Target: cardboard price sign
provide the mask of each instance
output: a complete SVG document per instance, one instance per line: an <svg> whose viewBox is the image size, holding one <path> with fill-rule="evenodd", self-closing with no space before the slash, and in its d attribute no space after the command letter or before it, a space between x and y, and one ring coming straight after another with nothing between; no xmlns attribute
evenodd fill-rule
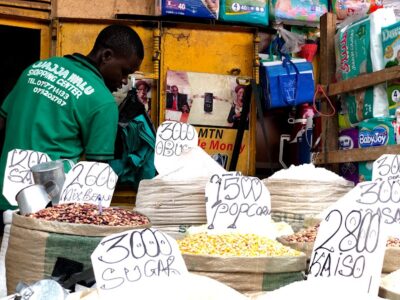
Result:
<svg viewBox="0 0 400 300"><path fill-rule="evenodd" d="M100 204L105 207L109 207L110 205L118 177L111 167L107 163L89 162L84 161L77 164L66 174L66 179L62 189L59 203L68 203L73 202L90 203L98 205Z"/></svg>
<svg viewBox="0 0 400 300"><path fill-rule="evenodd" d="M373 163L372 181L378 180L392 180L399 179L400 177L400 155L386 154L381 156Z"/></svg>
<svg viewBox="0 0 400 300"><path fill-rule="evenodd" d="M51 160L47 154L40 152L29 150L25 150L15 149L8 152L7 161L4 177L3 184L3 194L7 200L11 205L18 206L15 198L17 193L23 188L30 185L34 184L32 174L30 168L37 164L47 162Z"/></svg>
<svg viewBox="0 0 400 300"><path fill-rule="evenodd" d="M116 296L121 297L116 299L125 299L127 295L150 288L157 288L157 282L160 280L170 280L179 276L188 274L186 266L175 240L159 230L151 228L137 229L111 235L103 239L99 244L91 256L91 258L99 294L107 299L111 296Z"/></svg>
<svg viewBox="0 0 400 300"><path fill-rule="evenodd" d="M230 172L220 175L213 175L210 179L206 186L206 210L208 229L217 229L221 230L232 229L239 229L242 231L251 232L256 229L265 226L270 219L271 203L269 192L260 179L255 177L242 176L238 173Z"/></svg>
<svg viewBox="0 0 400 300"><path fill-rule="evenodd" d="M394 203L390 204L384 200L379 192L379 187L374 186L380 182L366 182L358 185L325 212L325 217L320 225L311 258L308 279L333 277L352 281L355 289L374 295L378 294L381 272L388 234L387 224L382 210L389 207L395 208Z"/></svg>
<svg viewBox="0 0 400 300"><path fill-rule="evenodd" d="M180 158L183 154L189 151L193 148L197 147L198 141L198 136L197 132L193 126L189 124L171 121L165 121L158 127L156 136L155 155L154 163L159 174L163 175L181 167L183 163Z"/></svg>

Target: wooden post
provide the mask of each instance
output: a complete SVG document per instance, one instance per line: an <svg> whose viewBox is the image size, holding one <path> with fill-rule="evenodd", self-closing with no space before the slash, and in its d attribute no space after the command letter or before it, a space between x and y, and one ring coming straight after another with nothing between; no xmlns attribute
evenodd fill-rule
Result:
<svg viewBox="0 0 400 300"><path fill-rule="evenodd" d="M326 13L321 18L320 58L320 83L325 86L329 84L333 81L335 74L335 38L334 40L336 29L336 15L332 13ZM321 138L322 144L322 155L324 155L324 162L327 162L327 151L337 150L338 146L338 122L337 115L330 117L324 117L323 115L321 120L322 126ZM324 101L322 97L322 112L326 114L330 112L331 110L326 100ZM331 97L331 101L335 105L336 100L335 97Z"/></svg>

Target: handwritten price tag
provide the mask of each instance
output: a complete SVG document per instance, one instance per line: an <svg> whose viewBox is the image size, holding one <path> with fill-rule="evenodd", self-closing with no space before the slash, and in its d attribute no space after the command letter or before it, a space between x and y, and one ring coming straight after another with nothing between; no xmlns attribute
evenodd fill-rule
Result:
<svg viewBox="0 0 400 300"><path fill-rule="evenodd" d="M155 158L154 162L157 170L160 175L163 175L182 167L183 162L179 159L184 153L189 151L193 148L197 147L198 141L198 136L197 132L193 126L189 124L171 121L165 121L157 129L155 153Z"/></svg>
<svg viewBox="0 0 400 300"><path fill-rule="evenodd" d="M16 194L23 188L30 185L34 184L32 174L30 168L40 163L51 161L48 155L44 153L30 150L25 150L15 149L8 152L6 168L5 169L5 174L3 184L3 194L8 201L12 205L17 205L15 198Z"/></svg>
<svg viewBox="0 0 400 300"><path fill-rule="evenodd" d="M99 244L91 256L91 258L99 294L106 299L110 299L111 295L117 299L125 299L127 295L148 288L157 288L157 282L160 280L170 280L189 273L177 245L176 241L161 231L151 228L146 228L127 231L109 236L103 239Z"/></svg>
<svg viewBox="0 0 400 300"><path fill-rule="evenodd" d="M111 167L107 163L91 162L78 162L66 175L66 179L62 189L59 203L79 202L84 203L100 204L105 207L109 207L110 205L118 177Z"/></svg>
<svg viewBox="0 0 400 300"><path fill-rule="evenodd" d="M270 220L271 202L269 192L265 186L259 178L253 177L242 176L238 173L230 172L220 175L213 175L210 179L206 186L206 210L208 229L217 229L221 230L232 229L236 229L250 233L254 230L264 227Z"/></svg>
<svg viewBox="0 0 400 300"><path fill-rule="evenodd" d="M397 200L392 198L392 189L382 187L391 184L387 181L383 182L376 181L361 183L328 209L324 219L321 223L315 243L309 269L309 279L320 277L333 277L353 281L354 288L374 295L378 294L381 272L388 233L388 224L393 223L399 200L399 186L397 190Z"/></svg>
<svg viewBox="0 0 400 300"><path fill-rule="evenodd" d="M392 180L399 179L400 177L400 157L399 155L395 155L385 154L378 158L373 164L372 181L379 180Z"/></svg>

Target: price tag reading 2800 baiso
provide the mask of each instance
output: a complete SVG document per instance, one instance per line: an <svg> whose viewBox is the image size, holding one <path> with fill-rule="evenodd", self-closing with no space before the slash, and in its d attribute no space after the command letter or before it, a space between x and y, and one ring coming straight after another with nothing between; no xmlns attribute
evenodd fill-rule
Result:
<svg viewBox="0 0 400 300"><path fill-rule="evenodd" d="M231 172L220 175L213 175L206 186L206 210L208 229L217 229L221 230L232 229L237 229L249 232L263 227L270 219L271 204L269 192L265 186L259 178L243 176L237 173Z"/></svg>
<svg viewBox="0 0 400 300"><path fill-rule="evenodd" d="M112 197L118 178L118 177L110 166L106 163L92 162L88 162L80 162L73 167L66 175L66 179L61 192L60 203L68 203L70 202L100 204L105 207L111 206L110 205Z"/></svg>
<svg viewBox="0 0 400 300"><path fill-rule="evenodd" d="M327 211L325 217L320 225L311 258L308 279L319 277L334 277L346 280L351 280L354 284L355 289L359 288L361 291L377 295L380 282L380 278L387 238L387 230L386 225L383 221L382 208L384 207L377 201L374 203L366 199L370 182L366 182L356 186L355 188L343 197Z"/></svg>
<svg viewBox="0 0 400 300"><path fill-rule="evenodd" d="M171 278L177 278L188 273L186 266L175 240L159 230L150 228L127 231L109 236L103 239L92 254L91 259L96 279L97 287L100 295L109 297L114 296L124 296L116 299L126 299L126 296L142 287L157 288L157 280L165 280Z"/></svg>

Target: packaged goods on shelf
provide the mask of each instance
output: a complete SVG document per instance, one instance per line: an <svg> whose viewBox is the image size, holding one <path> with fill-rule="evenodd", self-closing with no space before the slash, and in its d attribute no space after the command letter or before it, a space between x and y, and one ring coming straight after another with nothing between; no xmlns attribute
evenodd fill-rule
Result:
<svg viewBox="0 0 400 300"><path fill-rule="evenodd" d="M393 117L379 117L365 120L359 123L358 128L358 144L360 148L364 148L377 146L381 146L392 145L396 144L395 125L395 121ZM373 161L359 162L359 181L368 181L372 180L372 167Z"/></svg>
<svg viewBox="0 0 400 300"><path fill-rule="evenodd" d="M102 238L111 234L137 228L143 228L151 226L147 219L146 223L134 221L128 226L119 226L116 224L127 224L119 222L120 217L128 218L128 215L119 215L106 214L105 217L113 218L113 225L104 225L82 224L54 221L50 221L38 218L22 216L14 212L13 217L6 259L7 287L8 291L14 291L18 281L31 282L50 277L58 257L66 258L83 264L85 269L91 266L90 256ZM65 205L68 207L75 206L75 212L69 214L69 219L90 218L90 213L86 204L80 209L75 205ZM111 211L116 208L106 208ZM46 214L40 211L38 213L44 215Z"/></svg>
<svg viewBox="0 0 400 300"><path fill-rule="evenodd" d="M351 128L347 129L339 131L339 150L345 150L354 149L358 148L358 128ZM343 163L339 165L339 175L342 176L348 180L353 182L355 185L359 182L359 178L358 163L356 162L346 162L348 163Z"/></svg>
<svg viewBox="0 0 400 300"><path fill-rule="evenodd" d="M338 20L343 20L349 17L358 16L363 17L361 16L366 16L367 14L370 10L372 2L375 2L375 0L367 0L363 1L353 0L331 0L332 2L332 7L333 11L336 15Z"/></svg>
<svg viewBox="0 0 400 300"><path fill-rule="evenodd" d="M382 35L383 59L385 68L389 68L395 66L400 66L400 22L398 22L382 29ZM389 111L391 115L395 115L395 111L400 104L400 80L395 80L388 83L386 91L389 104Z"/></svg>
<svg viewBox="0 0 400 300"><path fill-rule="evenodd" d="M379 9L369 16L348 24L344 24L338 31L336 38L336 54L337 80L343 80L353 78L361 74L384 69L382 54L382 45L380 39L382 28L395 22L395 16L392 9ZM343 96L347 106L347 111L351 124L355 124L365 119L384 116L388 116L388 103L386 99L385 85L381 84L373 87L362 90L358 90Z"/></svg>
<svg viewBox="0 0 400 300"><path fill-rule="evenodd" d="M244 23L252 24L268 26L268 0L221 0L220 3L220 8L219 19L225 21Z"/></svg>
<svg viewBox="0 0 400 300"><path fill-rule="evenodd" d="M195 17L211 19L218 19L219 11L219 0L161 0L161 11L162 15L175 15L180 16Z"/></svg>
<svg viewBox="0 0 400 300"><path fill-rule="evenodd" d="M270 13L271 19L275 20L292 21L296 21L307 22L308 25L311 21L312 22L318 23L321 16L328 11L328 0L313 0L309 1L293 0L270 0Z"/></svg>
<svg viewBox="0 0 400 300"><path fill-rule="evenodd" d="M200 275L204 275L218 280L235 289L241 292L251 292L267 290L273 290L291 282L304 279L304 272L306 268L306 259L304 253L296 251L292 251L287 247L274 240L253 234L230 234L212 235L203 233L188 236L177 242L182 253L187 267L189 271Z"/></svg>

